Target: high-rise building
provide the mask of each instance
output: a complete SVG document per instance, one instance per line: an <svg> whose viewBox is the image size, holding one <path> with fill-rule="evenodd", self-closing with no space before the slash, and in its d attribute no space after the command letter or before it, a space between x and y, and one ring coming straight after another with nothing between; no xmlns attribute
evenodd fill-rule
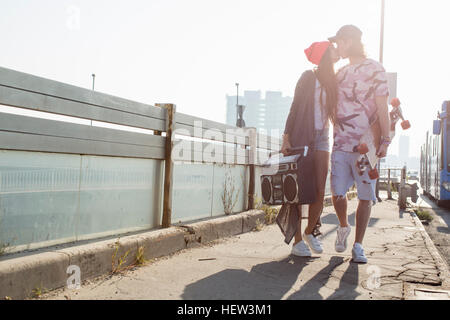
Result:
<svg viewBox="0 0 450 320"><path fill-rule="evenodd" d="M243 117L246 127L256 127L259 132L274 136L279 136L283 133L286 121L293 99L292 97L283 97L282 92L276 91L266 91L265 98L261 98L261 91L255 91L245 90L243 96L239 96L239 100L238 103L245 106ZM237 114L236 109L236 96L227 96L227 106L226 123L232 125L236 125Z"/></svg>
<svg viewBox="0 0 450 320"><path fill-rule="evenodd" d="M403 165L408 162L409 156L409 136L407 136L401 135L399 138L399 159L402 165Z"/></svg>

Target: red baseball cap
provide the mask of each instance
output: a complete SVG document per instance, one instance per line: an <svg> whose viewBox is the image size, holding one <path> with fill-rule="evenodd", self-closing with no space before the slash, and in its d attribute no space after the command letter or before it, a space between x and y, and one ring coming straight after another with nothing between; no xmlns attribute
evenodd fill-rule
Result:
<svg viewBox="0 0 450 320"><path fill-rule="evenodd" d="M304 50L308 60L314 64L319 65L323 55L328 48L331 44L329 41L324 41L320 42L316 42L312 43L310 47Z"/></svg>

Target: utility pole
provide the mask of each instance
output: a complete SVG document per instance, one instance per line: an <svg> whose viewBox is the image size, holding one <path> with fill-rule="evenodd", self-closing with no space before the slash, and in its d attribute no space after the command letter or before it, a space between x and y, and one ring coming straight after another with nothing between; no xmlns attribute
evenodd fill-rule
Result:
<svg viewBox="0 0 450 320"><path fill-rule="evenodd" d="M381 12L380 33L380 46L379 61L382 65L383 61L384 39L384 18L385 4L385 0L381 0ZM379 196L379 177L376 182L376 197L379 202L381 202L381 198ZM377 165L379 173L381 173L381 163L380 159L378 159L378 163Z"/></svg>
<svg viewBox="0 0 450 320"><path fill-rule="evenodd" d="M379 58L381 65L383 62L383 55L384 37L384 18L385 4L385 0L381 0L381 15L380 34L380 53Z"/></svg>

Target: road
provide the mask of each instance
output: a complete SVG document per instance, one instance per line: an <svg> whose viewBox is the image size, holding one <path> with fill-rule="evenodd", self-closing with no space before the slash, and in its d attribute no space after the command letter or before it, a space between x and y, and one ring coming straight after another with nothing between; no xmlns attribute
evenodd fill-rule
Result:
<svg viewBox="0 0 450 320"><path fill-rule="evenodd" d="M422 194L416 204L423 208L424 208L430 212L433 216L433 220L428 224L424 224L425 229L434 243L439 252L447 263L449 266L450 264L450 210L445 208L441 208L437 206L435 202L431 201L428 197Z"/></svg>

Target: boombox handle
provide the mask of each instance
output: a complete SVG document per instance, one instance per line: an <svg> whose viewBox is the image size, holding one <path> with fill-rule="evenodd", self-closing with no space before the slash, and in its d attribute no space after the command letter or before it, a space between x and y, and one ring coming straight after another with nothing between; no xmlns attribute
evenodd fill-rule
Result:
<svg viewBox="0 0 450 320"><path fill-rule="evenodd" d="M289 154L287 155L292 155L299 154L303 152L303 157L306 157L308 153L308 146L303 146L305 147L299 147L289 148L288 150ZM272 152L269 153L269 157L276 154L281 153L281 149L280 151L276 151Z"/></svg>

